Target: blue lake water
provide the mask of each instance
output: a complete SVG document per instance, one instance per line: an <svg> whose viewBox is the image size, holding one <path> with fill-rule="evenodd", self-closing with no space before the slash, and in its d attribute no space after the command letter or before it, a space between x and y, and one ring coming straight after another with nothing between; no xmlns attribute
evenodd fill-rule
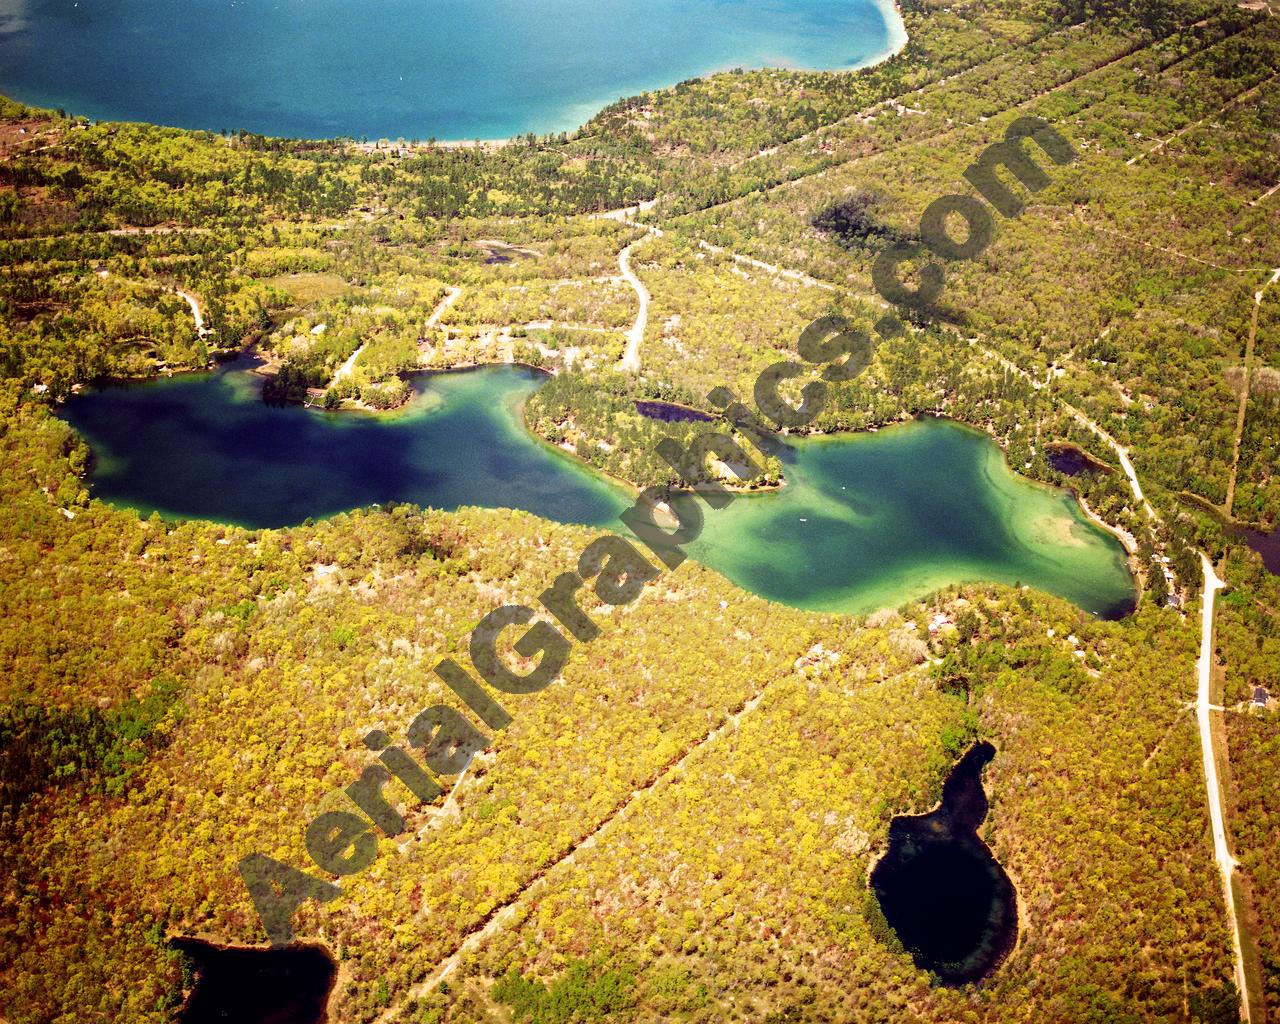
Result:
<svg viewBox="0 0 1280 1024"><path fill-rule="evenodd" d="M902 37L900 19L873 0L425 0L0 0L0 91L30 104L63 108L92 118L134 120L193 128L238 130L298 137L496 138L573 129L613 100L719 70L773 66L831 69L855 67L895 49Z"/></svg>
<svg viewBox="0 0 1280 1024"><path fill-rule="evenodd" d="M84 392L66 403L61 413L91 445L96 457L91 482L95 496L149 512L271 527L394 499L447 509L466 505L523 509L554 520L622 530L617 516L634 501L630 492L597 475L578 460L535 439L524 427L519 404L542 379L530 370L506 367L416 378L414 401L395 414L324 413L295 406L268 406L259 399L261 378L233 367L222 372ZM1071 494L1032 483L1010 472L1000 448L979 432L946 421L923 420L874 433L797 442L785 454L788 486L775 493L746 496L705 515L705 528L688 553L754 593L803 608L861 613L902 603L952 583L974 581L1020 582L1058 594L1099 615L1120 616L1133 607L1134 591L1123 550L1116 539L1087 521Z"/></svg>

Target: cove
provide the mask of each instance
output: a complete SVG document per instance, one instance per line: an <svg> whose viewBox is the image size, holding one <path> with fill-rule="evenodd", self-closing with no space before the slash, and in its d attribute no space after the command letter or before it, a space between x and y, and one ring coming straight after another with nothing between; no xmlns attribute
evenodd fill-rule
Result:
<svg viewBox="0 0 1280 1024"><path fill-rule="evenodd" d="M543 377L534 371L510 366L415 377L413 400L396 414L329 413L260 401L261 379L239 362L217 372L86 391L67 402L60 414L86 439L95 454L90 483L95 497L162 516L211 519L252 528L284 526L370 504L401 501L449 510L463 505L522 509L556 521L613 529L634 495L527 433L519 405ZM1024 480L1009 471L1000 449L983 434L947 421L922 420L874 433L798 442L783 453L788 485L777 492L741 496L721 510L706 509L703 535L687 549L693 557L761 596L802 608L860 613L918 598L948 584L974 581L1019 582L1057 594L1098 615L1119 616L1131 609L1135 594L1123 550L1112 536L1089 522L1069 494Z"/></svg>
<svg viewBox="0 0 1280 1024"><path fill-rule="evenodd" d="M465 139L572 130L614 100L732 67L786 66L830 70L863 65L900 47L905 37L900 19L886 0L550 0L452 0L448 4L405 0L285 0L270 3L217 0L114 0L110 3L63 0L10 0L0 4L0 91L30 104L59 107L96 119L135 120L174 126L311 138L346 136Z"/></svg>
<svg viewBox="0 0 1280 1024"><path fill-rule="evenodd" d="M1016 896L1011 881L977 833L988 812L988 803L981 781L982 770L996 755L992 744L980 741L958 761L947 778L939 808L927 815L895 817L890 825L888 851L871 872L870 882L885 918L920 968L933 972L947 985L977 981L995 969L1015 944L1017 932Z"/></svg>

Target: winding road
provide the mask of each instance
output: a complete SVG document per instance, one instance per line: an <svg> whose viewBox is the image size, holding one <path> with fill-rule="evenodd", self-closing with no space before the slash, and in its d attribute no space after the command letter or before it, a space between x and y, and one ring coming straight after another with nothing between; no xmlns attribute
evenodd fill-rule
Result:
<svg viewBox="0 0 1280 1024"><path fill-rule="evenodd" d="M1213 631L1216 593L1225 586L1206 555L1200 551L1203 575L1201 649L1197 664L1198 682L1196 711L1215 859L1221 875L1228 922L1233 941L1233 966L1240 999L1242 1020L1247 1024L1251 1023L1250 998L1240 935L1239 913L1235 904L1232 877L1237 862L1231 853L1226 834L1226 820L1213 737L1211 712L1221 707L1211 703L1210 696L1213 662ZM1160 518L1144 494L1126 448L1094 421L1074 406L1059 398L1061 405L1079 422L1106 443L1115 452L1136 498L1150 519L1159 523ZM1030 374L993 350L986 349L989 355L1013 371L1030 378Z"/></svg>
<svg viewBox="0 0 1280 1024"><path fill-rule="evenodd" d="M337 370L334 374L330 383L332 384L349 375L353 371L356 361L365 348L365 344L361 344L344 362Z"/></svg>
<svg viewBox="0 0 1280 1024"><path fill-rule="evenodd" d="M631 218L656 206L656 200L648 200L634 206L624 207L597 214L595 218L614 220L622 224L643 230L646 234L626 245L618 254L620 275L636 292L639 302L639 309L632 327L625 332L627 343L618 367L624 372L638 373L641 367L640 350L646 328L651 297L648 289L632 269L630 260L633 249L648 237L662 237L663 231L655 226L637 222Z"/></svg>
<svg viewBox="0 0 1280 1024"><path fill-rule="evenodd" d="M201 338L205 337L209 332L205 325L201 309L197 298L192 294L180 289L175 289L176 293L186 301L191 309L197 334Z"/></svg>
<svg viewBox="0 0 1280 1024"><path fill-rule="evenodd" d="M630 259L632 250L642 239L637 239L622 249L619 255L619 264L621 275L635 290L639 300L639 309L633 325L625 334L627 341L626 347L619 365L624 372L638 373L641 367L639 352L647 324L649 306L651 297L647 288L631 268Z"/></svg>
<svg viewBox="0 0 1280 1024"><path fill-rule="evenodd" d="M160 288L170 291L185 300L191 311L197 336L202 339L212 332L206 326L198 298L193 294L176 287L170 288L150 282L126 278L117 275L118 280L130 280L144 288ZM106 278L111 276L109 271L102 269L96 272L99 277Z"/></svg>
<svg viewBox="0 0 1280 1024"><path fill-rule="evenodd" d="M1250 998L1240 935L1239 916L1232 887L1232 876L1237 864L1227 841L1225 813L1212 732L1211 712L1219 708L1209 700L1213 661L1213 630L1216 593L1225 586L1205 554L1200 552L1204 577L1201 650L1197 665L1198 687L1196 709L1215 858L1221 875L1228 921L1233 943L1233 966L1241 1001L1242 1021L1251 1024ZM1150 520L1159 523L1162 519L1145 495L1126 447L1084 412L1059 396L1054 396L1064 410L1114 451L1136 500ZM1038 389L1043 385L1030 373L989 346L981 345L982 350L1002 366L1030 381ZM730 254L741 262L807 283L820 284L805 275L746 257ZM1254 298L1254 324L1265 290L1280 281L1280 269L1276 269ZM726 253L720 248L700 240L699 245L708 251Z"/></svg>
<svg viewBox="0 0 1280 1024"><path fill-rule="evenodd" d="M1226 834L1225 814L1212 729L1211 711L1222 709L1210 701L1210 691L1213 663L1213 631L1216 593L1225 586L1206 555L1200 551L1203 575L1201 649L1197 664L1198 682L1196 710L1215 859L1221 875L1228 922L1233 941L1233 968L1240 997L1241 1017L1245 1024L1251 1024L1250 998L1240 935L1239 913L1235 903L1232 878L1237 862L1231 853ZM1060 405L1075 419L1101 439L1115 452L1135 497L1151 520L1159 522L1160 517L1145 496L1126 448L1094 421L1073 405L1059 398ZM1030 374L992 349L983 348L988 354L1010 370L1030 379ZM1280 277L1279 269L1271 283Z"/></svg>

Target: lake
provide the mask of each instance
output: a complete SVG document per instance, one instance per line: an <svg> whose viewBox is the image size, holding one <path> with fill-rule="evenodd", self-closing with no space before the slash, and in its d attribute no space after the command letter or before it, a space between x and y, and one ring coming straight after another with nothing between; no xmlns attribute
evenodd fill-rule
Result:
<svg viewBox="0 0 1280 1024"><path fill-rule="evenodd" d="M616 99L732 67L786 66L827 70L856 67L895 50L903 38L901 21L885 0L504 0L377 0L7 0L0 0L0 91L30 104L62 108L96 119L135 120L185 127L303 137L506 138L517 134L572 130Z"/></svg>
<svg viewBox="0 0 1280 1024"><path fill-rule="evenodd" d="M243 369L244 361L218 372L87 391L68 401L60 413L90 443L95 455L91 491L97 498L170 517L204 518L251 527L276 527L375 503L399 501L446 509L467 505L522 509L557 521L620 529L617 516L634 501L631 493L527 433L520 416L520 402L543 378L532 370L509 366L415 378L415 396L405 408L392 414L328 413L296 406L269 406L260 401L261 377ZM1122 616L1132 607L1134 592L1124 551L1114 537L1088 521L1070 494L1025 480L1009 471L999 447L981 433L947 421L927 419L872 433L798 442L782 453L788 485L776 492L739 497L722 510L706 510L704 532L689 548L690 554L756 594L799 607L853 613L894 606L952 583L983 581L1026 584L1057 594L1100 616Z"/></svg>

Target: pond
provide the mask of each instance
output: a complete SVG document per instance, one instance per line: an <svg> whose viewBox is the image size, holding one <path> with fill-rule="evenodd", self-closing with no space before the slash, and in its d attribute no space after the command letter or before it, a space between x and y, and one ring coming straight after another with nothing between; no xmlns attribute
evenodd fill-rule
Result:
<svg viewBox="0 0 1280 1024"><path fill-rule="evenodd" d="M712 416L697 410L675 403L651 400L636 400L633 405L640 414L649 418L664 422L709 422L713 420Z"/></svg>
<svg viewBox="0 0 1280 1024"><path fill-rule="evenodd" d="M416 377L413 401L395 414L328 413L296 406L270 406L260 401L261 378L238 363L216 372L85 391L65 404L61 413L94 450L91 492L100 499L169 517L203 518L251 527L278 527L375 503L410 502L448 510L466 505L522 509L556 521L612 528L634 495L526 431L520 404L544 376L516 366ZM1119 616L1131 609L1135 595L1124 552L1113 536L1089 522L1070 494L1024 480L1009 470L998 447L983 434L944 420L922 420L876 433L798 442L782 453L788 484L778 492L743 496L721 510L707 510L703 534L689 549L693 556L756 594L800 607L858 613L905 602L952 583L973 581L1018 582L1057 594L1098 615Z"/></svg>
<svg viewBox="0 0 1280 1024"><path fill-rule="evenodd" d="M1108 474L1112 472L1111 468L1095 459L1085 451L1072 444L1066 443L1045 445L1048 460L1053 469L1068 476Z"/></svg>
<svg viewBox="0 0 1280 1024"><path fill-rule="evenodd" d="M995 747L984 741L971 748L952 770L945 783L940 807L927 815L895 817L890 826L888 851L872 870L870 882L886 920L921 969L933 972L946 984L961 984L981 979L997 967L1016 942L1018 922L1015 890L1006 874L977 833L989 810L981 778L982 771L995 755Z"/></svg>
<svg viewBox="0 0 1280 1024"><path fill-rule="evenodd" d="M1228 534L1243 541L1261 556L1265 568L1273 575L1280 575L1280 527L1267 531L1244 527L1235 526L1228 529Z"/></svg>
<svg viewBox="0 0 1280 1024"><path fill-rule="evenodd" d="M226 947L191 938L177 938L170 943L192 963L196 980L179 1017L183 1024L225 1024L231 1020L240 1024L320 1024L327 1020L327 1001L336 976L335 962L321 946L302 945L274 948Z"/></svg>

